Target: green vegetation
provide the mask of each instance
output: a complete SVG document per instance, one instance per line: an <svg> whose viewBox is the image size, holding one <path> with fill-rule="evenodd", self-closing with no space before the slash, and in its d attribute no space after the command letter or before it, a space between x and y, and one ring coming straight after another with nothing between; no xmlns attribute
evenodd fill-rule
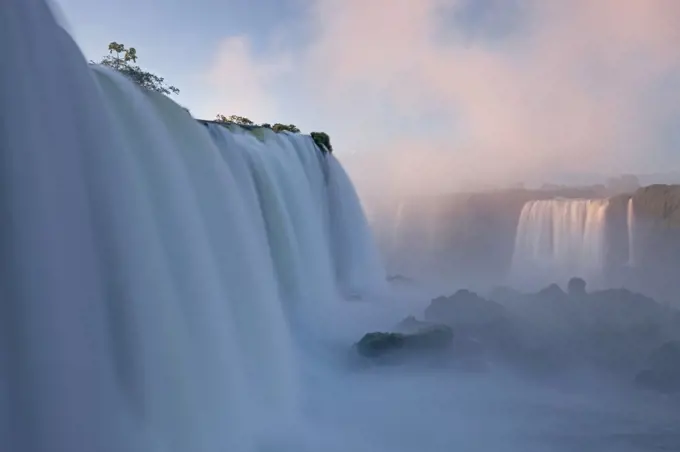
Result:
<svg viewBox="0 0 680 452"><path fill-rule="evenodd" d="M135 47L126 48L124 44L113 41L108 45L109 55L105 56L98 64L111 68L123 74L136 83L144 88L167 95L174 94L179 94L180 90L174 86L166 84L164 78L143 70L136 64L138 57Z"/></svg>
<svg viewBox="0 0 680 452"><path fill-rule="evenodd" d="M142 87L154 91L167 95L179 94L180 90L174 86L166 84L164 78L144 70L136 64L138 57L136 49L114 41L110 43L108 47L109 55L105 56L97 63L115 70L124 75ZM278 133L283 132L300 133L300 129L295 125L277 123L273 125L267 123L257 124L248 118L237 115L226 116L222 114L216 114L215 122L227 124L232 124L240 126L268 128ZM311 137L322 152L333 152L329 136L322 132L312 132Z"/></svg>
<svg viewBox="0 0 680 452"><path fill-rule="evenodd" d="M236 115L231 115L227 117L221 114L216 114L216 122L230 123L240 125L252 126L255 125L253 121L245 117Z"/></svg>
<svg viewBox="0 0 680 452"><path fill-rule="evenodd" d="M319 148L320 149L325 152L332 152L332 148L329 135L323 132L311 132L311 136L314 141Z"/></svg>
<svg viewBox="0 0 680 452"><path fill-rule="evenodd" d="M296 127L297 126L291 124L287 125L277 123L272 126L272 130L278 133L281 132L287 131L293 133L300 133L300 129Z"/></svg>

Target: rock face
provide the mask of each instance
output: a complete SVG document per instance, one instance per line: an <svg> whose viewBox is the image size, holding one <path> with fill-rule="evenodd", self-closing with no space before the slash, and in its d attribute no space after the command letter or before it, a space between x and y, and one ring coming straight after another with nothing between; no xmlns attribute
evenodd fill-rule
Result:
<svg viewBox="0 0 680 452"><path fill-rule="evenodd" d="M646 388L664 393L676 393L680 392L680 341L674 341L665 343L651 353L648 362L648 367L637 375L635 379L636 383Z"/></svg>
<svg viewBox="0 0 680 452"><path fill-rule="evenodd" d="M493 301L484 299L473 292L464 289L458 291L453 295L449 297L439 297L433 300L429 306L425 309L425 319L432 321L441 322L451 326L460 328L471 327L485 327L495 325L503 320L505 316L505 308L501 305Z"/></svg>
<svg viewBox="0 0 680 452"><path fill-rule="evenodd" d="M514 189L474 193L461 193L409 200L394 210L393 216L385 215L387 225L378 229L390 231L382 237L382 246L391 269L407 274L440 278L474 287L483 287L505 281L511 265L519 215L525 203L534 200L561 198L601 198L610 195L604 188L591 187L586 189L566 189L536 190ZM680 280L677 276L680 265L680 185L652 185L627 194L617 194L610 197L605 216L604 285L612 287L626 287L648 294L661 301L675 303L675 294L680 292ZM628 206L631 198L634 212L633 239L635 250L635 263L630 260Z"/></svg>
<svg viewBox="0 0 680 452"><path fill-rule="evenodd" d="M507 289L495 289L490 300L467 290L460 290L451 296L435 298L425 310L425 322L409 316L397 325L392 332L367 333L355 346L357 354L369 361L381 364L403 363L407 360L449 365L462 370L487 370L489 363L508 367L532 376L555 377L581 369L597 370L629 378L639 372L636 380L640 385L665 392L680 390L680 312L643 295L624 289L609 289L587 293L585 280L573 278L566 293L555 283L536 293L525 294Z"/></svg>
<svg viewBox="0 0 680 452"><path fill-rule="evenodd" d="M393 271L411 275L439 276L448 279L455 275L471 285L501 281L510 267L519 217L524 204L529 201L559 197L574 198L592 198L604 196L601 188L557 188L538 190L512 189L475 193L459 193L428 197L419 197L402 202L399 207L393 206L393 213L384 215L384 220L387 224L377 229L391 231L379 240L389 266Z"/></svg>
<svg viewBox="0 0 680 452"><path fill-rule="evenodd" d="M526 294L505 290L495 290L491 297L507 306L507 316L517 339L518 353L510 360L538 359L542 365L549 364L555 370L581 366L624 374L637 372L643 365L650 352L665 342L677 338L680 334L680 319L677 311L646 296L623 289L610 289L586 293L584 280L573 279L568 293L563 292L558 286L552 285L534 294Z"/></svg>
<svg viewBox="0 0 680 452"><path fill-rule="evenodd" d="M680 280L677 276L680 268L680 186L660 185L654 185L639 189L632 197L635 214L635 224L636 263L631 272L635 288L651 295L658 299L670 302L675 302L675 296L680 290Z"/></svg>
<svg viewBox="0 0 680 452"><path fill-rule="evenodd" d="M425 309L425 319L432 322L442 323L452 328L457 337L454 346L460 359L493 360L499 357L513 355L521 349L520 340L517 328L518 324L512 322L505 307L497 302L480 297L476 293L465 290L460 290L450 297L439 297L431 301L430 305Z"/></svg>

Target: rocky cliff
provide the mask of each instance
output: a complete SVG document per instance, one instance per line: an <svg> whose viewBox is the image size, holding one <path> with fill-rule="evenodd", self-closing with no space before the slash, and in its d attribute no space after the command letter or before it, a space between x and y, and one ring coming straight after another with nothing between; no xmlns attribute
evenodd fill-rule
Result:
<svg viewBox="0 0 680 452"><path fill-rule="evenodd" d="M503 283L511 263L520 212L526 201L558 198L602 198L604 193L596 189L527 190L515 189L480 193L459 193L436 197L412 199L402 203L389 225L379 228L383 234L383 245L390 265L394 271L416 276L424 274L438 278L448 278L474 286ZM617 195L610 198L606 216L605 274L607 285L617 287L624 286L643 291L662 301L673 302L673 293L680 293L680 185L653 185L638 189L635 193ZM629 250L628 205L631 197L634 205L633 250Z"/></svg>
<svg viewBox="0 0 680 452"><path fill-rule="evenodd" d="M388 261L394 272L409 274L424 274L441 278L451 277L473 285L482 285L489 281L498 282L503 280L511 263L517 226L522 208L527 201L557 198L587 198L602 197L602 192L592 188L558 188L542 190L513 189L474 193L458 193L425 198L415 198L402 202L400 206L393 206L394 212L388 225L382 225L378 228L382 236L382 245Z"/></svg>

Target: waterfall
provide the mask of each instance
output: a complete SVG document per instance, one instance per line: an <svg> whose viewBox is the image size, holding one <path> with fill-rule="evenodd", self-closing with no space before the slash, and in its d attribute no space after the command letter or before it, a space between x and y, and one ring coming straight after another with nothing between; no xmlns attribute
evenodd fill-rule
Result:
<svg viewBox="0 0 680 452"><path fill-rule="evenodd" d="M628 201L627 208L627 222L628 244L628 266L634 267L636 263L635 248L635 221L634 204L632 196Z"/></svg>
<svg viewBox="0 0 680 452"><path fill-rule="evenodd" d="M8 44L0 77L0 165L2 226L0 242L0 451L164 452L254 450L271 431L284 429L297 414L297 375L290 319L302 311L334 302L338 289L362 290L384 283L384 274L354 188L336 159L319 151L310 137L201 124L166 96L143 90L116 72L87 64L70 36L58 26L44 0L7 0L0 15L0 39Z"/></svg>
<svg viewBox="0 0 680 452"><path fill-rule="evenodd" d="M571 277L576 276L583 277L589 282L597 284L602 275L604 261L605 241L605 216L609 200L562 199L529 201L523 207L519 219L512 262L511 277L513 283L522 286L540 287L553 282L564 283Z"/></svg>
<svg viewBox="0 0 680 452"><path fill-rule="evenodd" d="M346 293L351 295L380 292L385 286L386 275L380 256L367 220L365 216L357 194L346 172L333 156L329 156L329 191L331 210L330 217L333 248L334 249L337 275Z"/></svg>

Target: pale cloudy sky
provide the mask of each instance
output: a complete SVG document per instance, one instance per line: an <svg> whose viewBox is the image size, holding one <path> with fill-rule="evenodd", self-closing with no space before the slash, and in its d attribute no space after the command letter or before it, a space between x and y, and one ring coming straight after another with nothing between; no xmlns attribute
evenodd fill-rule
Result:
<svg viewBox="0 0 680 452"><path fill-rule="evenodd" d="M89 59L101 58L111 40L137 47L141 65L162 75L183 92L175 99L200 118L213 118L216 113L245 115L256 121L294 123L304 131L327 130L339 152L373 157L375 166L402 183L422 184L429 179L523 180L537 174L566 174L573 172L671 171L680 169L680 1L674 0L57 0L78 44ZM389 168L383 164L389 155Z"/></svg>

